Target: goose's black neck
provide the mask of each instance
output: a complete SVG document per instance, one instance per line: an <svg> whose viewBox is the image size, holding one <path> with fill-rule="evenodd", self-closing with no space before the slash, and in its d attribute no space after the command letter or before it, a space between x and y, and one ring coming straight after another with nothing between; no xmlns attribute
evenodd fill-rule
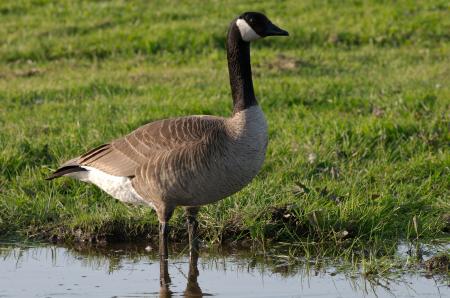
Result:
<svg viewBox="0 0 450 298"><path fill-rule="evenodd" d="M250 61L250 43L243 40L235 20L231 24L228 32L227 41L227 53L229 74L232 94L233 102L233 114L241 111L253 105L257 105L257 101L255 97L252 80L252 75Z"/></svg>

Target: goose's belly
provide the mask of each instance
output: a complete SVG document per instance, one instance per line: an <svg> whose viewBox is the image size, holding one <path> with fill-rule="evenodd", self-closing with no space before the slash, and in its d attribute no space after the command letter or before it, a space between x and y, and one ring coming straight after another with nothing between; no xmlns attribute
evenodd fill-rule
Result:
<svg viewBox="0 0 450 298"><path fill-rule="evenodd" d="M239 191L251 182L258 173L261 168L265 158L267 143L267 139L262 141L259 147L254 146L250 147L240 143L230 150L229 153L218 159L210 167L210 168L192 178L190 185L188 187L188 195L181 199L185 202L178 203L181 205L194 205L191 203L195 201L195 205L201 205L215 202L231 195Z"/></svg>

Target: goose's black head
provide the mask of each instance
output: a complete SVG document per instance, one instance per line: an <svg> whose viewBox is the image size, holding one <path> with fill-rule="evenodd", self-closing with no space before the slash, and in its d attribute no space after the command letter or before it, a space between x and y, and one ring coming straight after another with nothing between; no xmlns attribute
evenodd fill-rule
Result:
<svg viewBox="0 0 450 298"><path fill-rule="evenodd" d="M236 24L241 34L242 39L247 42L253 41L267 36L288 36L289 33L273 24L264 14L256 12L245 12L236 19Z"/></svg>

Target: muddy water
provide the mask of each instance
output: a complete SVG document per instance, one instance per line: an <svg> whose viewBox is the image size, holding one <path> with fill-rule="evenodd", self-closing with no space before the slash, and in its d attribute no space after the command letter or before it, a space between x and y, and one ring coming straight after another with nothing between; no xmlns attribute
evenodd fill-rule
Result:
<svg viewBox="0 0 450 298"><path fill-rule="evenodd" d="M304 257L298 262L292 263L285 253L267 253L239 250L220 250L202 249L198 260L190 260L186 248L175 249L168 263L167 272L161 287L160 274L161 266L157 255L143 246L118 246L98 248L70 248L54 246L14 244L0 244L0 297L174 297L181 296L194 297L209 296L232 297L450 297L450 289L447 276L429 275L421 269L383 276L364 277L354 265L343 270L342 261L328 262L317 266L317 262Z"/></svg>

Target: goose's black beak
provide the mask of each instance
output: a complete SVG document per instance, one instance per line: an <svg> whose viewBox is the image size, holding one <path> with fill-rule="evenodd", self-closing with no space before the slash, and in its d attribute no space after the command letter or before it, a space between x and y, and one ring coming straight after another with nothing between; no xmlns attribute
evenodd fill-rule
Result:
<svg viewBox="0 0 450 298"><path fill-rule="evenodd" d="M289 33L286 31L280 28L272 23L269 23L266 28L265 32L264 32L266 36L289 36Z"/></svg>

